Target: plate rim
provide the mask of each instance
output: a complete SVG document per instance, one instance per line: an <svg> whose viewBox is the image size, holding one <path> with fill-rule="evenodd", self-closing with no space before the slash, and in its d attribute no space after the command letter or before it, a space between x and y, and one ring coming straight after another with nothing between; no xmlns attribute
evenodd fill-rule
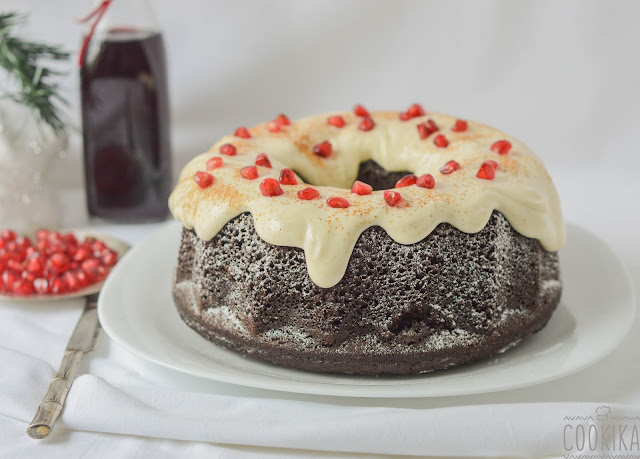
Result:
<svg viewBox="0 0 640 459"><path fill-rule="evenodd" d="M239 372L253 377L239 380L232 375L204 374L193 369L176 366L142 349L135 347L113 327L113 323L105 315L105 295L101 294L98 301L98 315L105 332L117 343L130 353L158 365L176 372L204 379L242 386L277 391L313 395L367 398L409 398L418 397L423 398L490 393L533 386L569 376L595 364L609 355L620 345L631 329L637 312L636 301L636 294L631 274L625 264L607 242L592 232L578 224L566 221L568 232L579 231L598 241L606 251L612 262L615 262L622 272L629 303L622 312L630 316L625 318L624 326L614 339L610 340L610 346L595 358L571 367L567 370L549 374L545 377L533 378L528 381L510 382L506 379L494 385L489 389L484 388L428 393L417 391L407 391L406 388L428 387L426 382L396 384L376 385L358 385L354 383L335 383L298 380L280 375L257 372L231 366L217 361L217 365L224 365L235 373ZM116 266L105 282L103 292L112 291L111 283L115 284L119 279L119 271L124 269L137 252L138 244L124 258L121 266ZM168 222L148 235L143 242L147 242L161 233L172 231L181 224L175 222ZM432 378L430 384L442 384L444 381L436 381ZM375 376L355 376L375 380ZM288 371L304 371L284 367ZM421 375L407 375L418 379ZM461 379L473 375L461 375ZM237 353L238 358L247 358ZM346 375L335 375L340 378ZM435 372L428 376L439 374ZM404 391L399 392L400 386ZM207 342L213 346L217 344Z"/></svg>

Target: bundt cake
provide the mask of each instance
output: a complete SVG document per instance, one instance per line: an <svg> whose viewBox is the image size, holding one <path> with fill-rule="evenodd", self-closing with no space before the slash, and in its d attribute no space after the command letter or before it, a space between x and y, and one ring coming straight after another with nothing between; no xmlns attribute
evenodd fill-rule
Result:
<svg viewBox="0 0 640 459"><path fill-rule="evenodd" d="M557 193L540 160L521 142L486 125L429 112L416 103L405 112L369 112L359 104L352 112L322 114L291 122L285 115L250 129L242 127L187 164L168 202L173 215L184 224L173 292L177 309L185 323L210 341L247 356L305 370L357 374L417 374L475 361L504 351L545 326L560 301L561 287L557 250L564 244L565 234Z"/></svg>

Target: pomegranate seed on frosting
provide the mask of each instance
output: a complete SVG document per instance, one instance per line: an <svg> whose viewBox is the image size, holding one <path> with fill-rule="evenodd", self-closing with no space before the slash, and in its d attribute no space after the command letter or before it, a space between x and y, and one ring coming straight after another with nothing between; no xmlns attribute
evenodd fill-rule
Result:
<svg viewBox="0 0 640 459"><path fill-rule="evenodd" d="M276 133L281 131L281 124L279 123L275 120L272 120L267 123L267 127L270 132L272 132Z"/></svg>
<svg viewBox="0 0 640 459"><path fill-rule="evenodd" d="M419 187L431 189L435 186L435 181L434 177L430 174L424 174L417 179L416 184Z"/></svg>
<svg viewBox="0 0 640 459"><path fill-rule="evenodd" d="M298 198L304 200L312 200L317 198L321 195L320 194L316 189L309 187L298 191L297 194Z"/></svg>
<svg viewBox="0 0 640 459"><path fill-rule="evenodd" d="M259 175L256 166L248 166L241 169L240 173L242 177L249 180L253 180L257 178L258 178Z"/></svg>
<svg viewBox="0 0 640 459"><path fill-rule="evenodd" d="M294 173L291 169L285 168L284 167L281 171L279 179L280 184L285 185L297 185L298 183Z"/></svg>
<svg viewBox="0 0 640 459"><path fill-rule="evenodd" d="M223 166L223 159L219 157L213 157L208 160L206 164L206 168L207 170L211 170L219 168Z"/></svg>
<svg viewBox="0 0 640 459"><path fill-rule="evenodd" d="M199 171L193 176L194 180L200 187L201 188L206 188L213 184L215 180L214 177L210 174L206 172L200 171Z"/></svg>
<svg viewBox="0 0 640 459"><path fill-rule="evenodd" d="M463 120L457 120L451 130L455 132L462 132L467 130L468 126L467 122Z"/></svg>
<svg viewBox="0 0 640 459"><path fill-rule="evenodd" d="M501 155L503 155L508 154L511 149L512 146L510 142L506 140L499 140L491 145L491 150Z"/></svg>
<svg viewBox="0 0 640 459"><path fill-rule="evenodd" d="M328 141L323 141L313 147L313 153L323 158L327 158L331 156L333 153L333 149L332 144Z"/></svg>
<svg viewBox="0 0 640 459"><path fill-rule="evenodd" d="M227 143L222 145L219 150L221 154L227 155L229 156L233 156L237 155L237 150L235 146Z"/></svg>
<svg viewBox="0 0 640 459"><path fill-rule="evenodd" d="M443 174L448 174L452 173L452 172L460 169L460 165L455 160L451 160L446 163L440 168L440 172Z"/></svg>
<svg viewBox="0 0 640 459"><path fill-rule="evenodd" d="M234 136L244 138L250 138L252 137L249 131L245 126L241 126L236 129L234 133Z"/></svg>
<svg viewBox="0 0 640 459"><path fill-rule="evenodd" d="M440 148L445 148L450 144L444 135L440 134L441 135L437 135L434 139L434 144Z"/></svg>
<svg viewBox="0 0 640 459"><path fill-rule="evenodd" d="M405 187L413 185L417 182L417 176L413 174L410 174L403 177L396 182L395 187L396 188L398 188Z"/></svg>
<svg viewBox="0 0 640 459"><path fill-rule="evenodd" d="M354 108L354 114L361 117L368 117L370 116L369 112L366 108L359 104L357 104Z"/></svg>
<svg viewBox="0 0 640 459"><path fill-rule="evenodd" d="M370 195L373 191L373 187L361 181L355 181L352 187L351 192L359 195Z"/></svg>
<svg viewBox="0 0 640 459"><path fill-rule="evenodd" d="M257 155L255 162L255 164L261 166L269 168L273 168L266 154L265 153L261 153Z"/></svg>
<svg viewBox="0 0 640 459"><path fill-rule="evenodd" d="M335 127L340 128L344 127L347 124L342 116L335 115L337 116L332 116L328 117L327 122L330 125Z"/></svg>
<svg viewBox="0 0 640 459"><path fill-rule="evenodd" d="M401 194L397 192L389 190L385 190L387 191L384 191L384 198L386 202L390 207L394 207L396 206L401 202L402 198Z"/></svg>
<svg viewBox="0 0 640 459"><path fill-rule="evenodd" d="M341 197L332 197L328 199L327 198L327 203L330 207L335 208L347 208L351 205L350 204L347 200Z"/></svg>
<svg viewBox="0 0 640 459"><path fill-rule="evenodd" d="M497 163L493 161L487 161L482 164L477 173L476 177L487 180L493 180L495 176L495 172L497 167Z"/></svg>
<svg viewBox="0 0 640 459"><path fill-rule="evenodd" d="M438 126L437 126L433 120L429 119L424 123L418 124L417 127L420 136L423 140L439 130Z"/></svg>
<svg viewBox="0 0 640 459"><path fill-rule="evenodd" d="M423 108L420 104L414 104L407 110L407 114L413 118L413 117L424 116L425 112Z"/></svg>
<svg viewBox="0 0 640 459"><path fill-rule="evenodd" d="M368 131L372 130L375 126L375 124L373 120L369 117L364 117L358 127L360 130L364 131Z"/></svg>
<svg viewBox="0 0 640 459"><path fill-rule="evenodd" d="M286 115L281 113L281 114L278 115L275 120L276 121L281 125L283 126L290 125L291 123L289 119Z"/></svg>
<svg viewBox="0 0 640 459"><path fill-rule="evenodd" d="M260 183L259 188L261 192L264 196L271 197L282 195L283 191L280 185L276 179L268 177L270 178L266 178Z"/></svg>
<svg viewBox="0 0 640 459"><path fill-rule="evenodd" d="M402 112L400 113L399 114L399 119L403 121L407 121L411 119L412 118L410 114L406 112Z"/></svg>

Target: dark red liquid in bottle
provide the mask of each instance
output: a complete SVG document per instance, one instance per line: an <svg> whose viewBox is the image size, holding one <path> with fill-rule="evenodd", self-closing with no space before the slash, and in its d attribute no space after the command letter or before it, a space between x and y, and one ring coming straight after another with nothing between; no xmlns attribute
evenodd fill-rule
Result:
<svg viewBox="0 0 640 459"><path fill-rule="evenodd" d="M171 163L168 90L163 39L160 33L128 29L112 29L108 33L97 55L85 61L81 69L81 85L85 170L88 206L90 215L121 221L141 221L162 219L168 215L167 201L171 186Z"/></svg>

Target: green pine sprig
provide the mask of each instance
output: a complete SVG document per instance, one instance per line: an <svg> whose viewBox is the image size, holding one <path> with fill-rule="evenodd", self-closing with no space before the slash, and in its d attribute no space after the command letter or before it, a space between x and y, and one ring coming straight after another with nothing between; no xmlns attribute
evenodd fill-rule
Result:
<svg viewBox="0 0 640 459"><path fill-rule="evenodd" d="M46 123L58 134L64 131L65 124L59 113L60 105L68 105L67 101L59 93L59 85L51 80L64 73L43 65L43 61L63 61L68 59L70 55L59 46L51 46L41 43L31 42L15 36L15 28L26 22L27 17L16 12L0 13L0 65L17 84L17 90L4 94L4 97L10 99L31 109L39 121Z"/></svg>

